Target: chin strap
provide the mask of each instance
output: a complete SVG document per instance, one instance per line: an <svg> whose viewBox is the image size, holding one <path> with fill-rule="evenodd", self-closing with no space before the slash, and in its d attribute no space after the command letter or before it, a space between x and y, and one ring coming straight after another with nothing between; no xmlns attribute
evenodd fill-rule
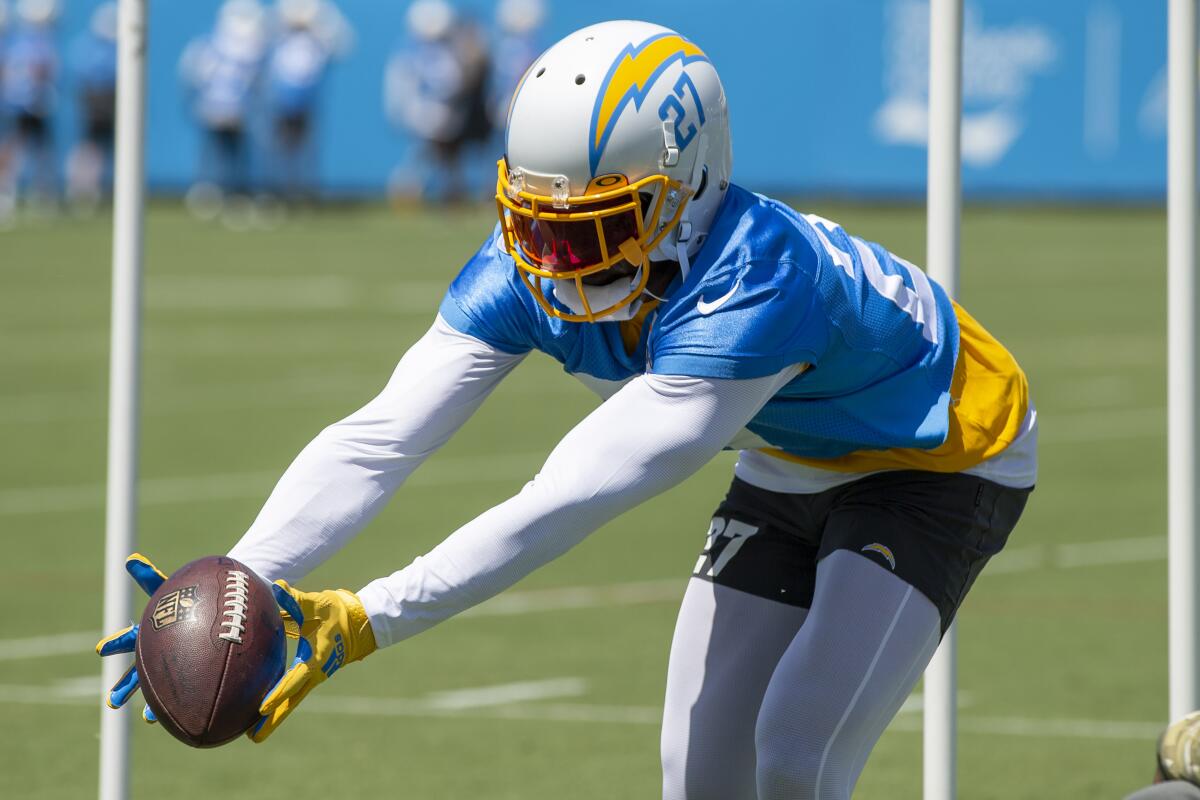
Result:
<svg viewBox="0 0 1200 800"><path fill-rule="evenodd" d="M679 231L676 244L676 260L679 265L682 279L686 279L690 269L690 262L687 251L688 242L690 241L691 229L691 224L686 219L679 222Z"/></svg>
<svg viewBox="0 0 1200 800"><path fill-rule="evenodd" d="M675 256L680 268L682 279L686 279L690 270L690 260L688 254L688 249L693 233L692 226L688 218L690 214L690 199L684 209L676 230ZM708 138L705 134L698 137L696 156L693 163L692 173L689 180L689 186L694 192L698 186L703 174L704 164L708 143Z"/></svg>

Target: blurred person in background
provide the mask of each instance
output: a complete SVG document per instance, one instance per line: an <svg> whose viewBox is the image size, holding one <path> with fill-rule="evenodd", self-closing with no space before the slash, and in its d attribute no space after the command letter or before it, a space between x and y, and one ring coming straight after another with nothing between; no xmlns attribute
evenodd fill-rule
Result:
<svg viewBox="0 0 1200 800"><path fill-rule="evenodd" d="M250 212L249 194L251 190L250 124L267 46L266 13L257 0L227 0L221 7L213 32L189 43L181 59L181 75L191 94L192 111L203 133L204 141L197 181L186 194L188 209L201 218L212 219L224 212L225 222L239 228Z"/></svg>
<svg viewBox="0 0 1200 800"><path fill-rule="evenodd" d="M471 143L486 139L490 132L486 103L488 60L486 43L475 23L464 19L444 0L416 0L406 13L408 38L389 59L385 76L385 110L390 121L417 141L417 146L410 152L409 165L397 169L390 184L393 197L401 200L414 195L433 201L450 202L462 199L466 194L462 162L464 151Z"/></svg>
<svg viewBox="0 0 1200 800"><path fill-rule="evenodd" d="M315 199L317 191L317 171L318 157L314 132L320 88L333 60L345 56L353 45L353 32L335 5L321 0L280 0L276 9L279 24L266 71L271 119L270 142L271 188L289 202Z"/></svg>
<svg viewBox="0 0 1200 800"><path fill-rule="evenodd" d="M539 43L540 31L545 15L545 8L542 0L501 0L496 9L496 37L492 50L491 69L489 80L489 106L491 123L495 131L502 132L506 122L509 104L514 90L522 77L544 48Z"/></svg>
<svg viewBox="0 0 1200 800"><path fill-rule="evenodd" d="M27 176L31 200L35 209L46 211L53 208L57 179L53 146L53 115L56 98L55 87L58 71L58 56L54 33L59 10L56 0L20 0L16 6L16 20L3 52L3 82L0 86L0 105L4 110L2 115L10 119L9 129L0 147L0 219L10 217L15 210L19 190Z"/></svg>
<svg viewBox="0 0 1200 800"><path fill-rule="evenodd" d="M470 192L480 198L491 198L491 178L494 167L495 150L490 147L493 131L489 105L489 89L491 85L491 52L487 30L475 19L468 16L461 16L455 34L456 48L464 66L465 84L464 101L467 110L463 136L463 145L469 152L464 155L471 165L483 168L479 190ZM485 183L487 191L482 191Z"/></svg>
<svg viewBox="0 0 1200 800"><path fill-rule="evenodd" d="M79 36L73 44L71 57L79 108L82 135L69 154L66 164L66 193L73 212L86 214L93 213L105 192L105 178L110 172L114 145L117 62L116 42L117 28L117 8L115 2L105 2L93 12L88 30Z"/></svg>

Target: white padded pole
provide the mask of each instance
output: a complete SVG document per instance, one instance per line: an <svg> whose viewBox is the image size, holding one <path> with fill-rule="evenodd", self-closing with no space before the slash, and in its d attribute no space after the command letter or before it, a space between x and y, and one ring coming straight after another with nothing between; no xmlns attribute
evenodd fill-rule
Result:
<svg viewBox="0 0 1200 800"><path fill-rule="evenodd" d="M1197 709L1200 699L1198 687L1197 571L1200 554L1196 538L1198 492L1196 467L1197 455L1196 334L1196 171L1197 19L1196 0L1169 0L1168 27L1169 108L1168 113L1168 374L1169 677L1169 709L1172 720Z"/></svg>
<svg viewBox="0 0 1200 800"><path fill-rule="evenodd" d="M144 110L145 104L146 0L118 0L118 56L116 138L114 174L111 337L103 629L109 633L129 624L132 616L130 580L123 568L125 558L135 550L136 501L141 285L144 208ZM99 799L124 800L129 796L129 713L101 709ZM130 663L128 657L105 657L102 672L105 690L118 679Z"/></svg>
<svg viewBox="0 0 1200 800"><path fill-rule="evenodd" d="M961 208L960 142L962 48L962 0L930 0L930 63L927 196L927 272L952 296L956 295L959 261L959 235ZM951 625L925 673L923 750L924 800L953 800L956 794L956 631Z"/></svg>

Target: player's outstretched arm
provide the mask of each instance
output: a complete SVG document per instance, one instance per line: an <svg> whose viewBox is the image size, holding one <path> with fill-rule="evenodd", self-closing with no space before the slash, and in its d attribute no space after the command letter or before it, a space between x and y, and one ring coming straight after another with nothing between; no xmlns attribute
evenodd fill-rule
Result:
<svg viewBox="0 0 1200 800"><path fill-rule="evenodd" d="M476 518L408 567L368 585L359 592L380 647L403 640L495 595L583 540L588 534L625 511L687 478L726 446L779 388L799 372L792 367L776 375L746 381L651 375L636 378L587 417L558 444L537 476L516 496Z"/></svg>
<svg viewBox="0 0 1200 800"><path fill-rule="evenodd" d="M252 526L229 553L268 580L299 580L353 538L422 462L448 440L524 356L508 354L452 328L439 316L433 326L402 358L384 390L364 407L322 431L295 459L276 486Z"/></svg>
<svg viewBox="0 0 1200 800"><path fill-rule="evenodd" d="M777 375L751 380L719 380L647 375L634 380L587 417L558 444L537 476L516 496L476 518L405 569L370 584L357 594L343 590L299 594L285 587L280 602L291 615L303 614L302 641L296 661L277 687L265 697L260 710L266 720L250 737L259 742L271 734L309 692L346 662L362 658L379 647L402 640L492 596L570 548L607 521L688 477L719 452L783 384L799 373L791 368ZM296 607L287 610L288 594Z"/></svg>

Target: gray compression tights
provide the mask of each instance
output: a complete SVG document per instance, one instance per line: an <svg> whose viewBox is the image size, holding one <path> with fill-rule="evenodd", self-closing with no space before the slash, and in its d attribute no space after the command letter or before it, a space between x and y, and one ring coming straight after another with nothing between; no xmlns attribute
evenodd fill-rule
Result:
<svg viewBox="0 0 1200 800"><path fill-rule="evenodd" d="M872 561L852 552L839 549L819 562L814 600L808 611L693 578L685 594L671 648L661 746L664 800L847 800L874 744L913 688L936 649L941 626L937 609L926 597Z"/></svg>

